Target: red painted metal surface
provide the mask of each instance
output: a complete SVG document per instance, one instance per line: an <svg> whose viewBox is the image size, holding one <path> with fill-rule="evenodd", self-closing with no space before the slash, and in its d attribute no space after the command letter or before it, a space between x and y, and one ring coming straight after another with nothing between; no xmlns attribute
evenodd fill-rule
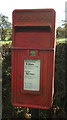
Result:
<svg viewBox="0 0 67 120"><path fill-rule="evenodd" d="M55 11L52 9L37 9L33 10L14 10L13 13L13 33L12 50L12 105L17 106L29 107L34 108L48 109L51 108L52 104L53 95L54 87L54 70L55 52ZM25 90L24 87L24 60L35 60L33 61L39 60L40 62L40 74L39 78L40 82L39 86L39 90ZM33 50L34 52L35 50L34 55L31 56L29 52ZM36 70L34 73L35 74ZM31 67L30 69L32 69Z"/></svg>

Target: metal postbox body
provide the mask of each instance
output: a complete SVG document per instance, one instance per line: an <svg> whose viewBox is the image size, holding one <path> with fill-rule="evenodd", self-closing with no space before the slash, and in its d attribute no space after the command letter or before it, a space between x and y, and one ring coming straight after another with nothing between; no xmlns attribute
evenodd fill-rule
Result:
<svg viewBox="0 0 67 120"><path fill-rule="evenodd" d="M55 48L55 11L52 9L40 9L24 10L20 9L22 10L14 10L13 13L13 32L12 51L12 105L17 106L29 107L34 108L48 109L52 106L52 102L54 87L54 74Z"/></svg>

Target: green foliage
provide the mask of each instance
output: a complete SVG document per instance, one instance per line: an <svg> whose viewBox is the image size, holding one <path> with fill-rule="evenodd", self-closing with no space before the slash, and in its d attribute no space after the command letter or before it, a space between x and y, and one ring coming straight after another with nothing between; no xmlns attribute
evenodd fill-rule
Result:
<svg viewBox="0 0 67 120"><path fill-rule="evenodd" d="M0 15L0 28L7 28L11 27L11 23L8 22L8 17L1 14Z"/></svg>
<svg viewBox="0 0 67 120"><path fill-rule="evenodd" d="M55 68L55 97L58 99L55 100L55 104L59 105L59 106L63 107L63 102L60 100L64 97L65 87L65 45L66 43L61 44L63 43L61 43L57 45L56 48L56 55Z"/></svg>
<svg viewBox="0 0 67 120"><path fill-rule="evenodd" d="M62 24L62 26L57 28L56 33L56 37L59 38L66 38L67 36L67 23L63 23L65 24Z"/></svg>
<svg viewBox="0 0 67 120"><path fill-rule="evenodd" d="M59 38L57 37L61 38L64 38L65 36L65 26L64 28L60 27L58 27L56 31L56 37Z"/></svg>
<svg viewBox="0 0 67 120"><path fill-rule="evenodd" d="M65 89L67 85L67 84L65 84L66 69L65 59L66 53L65 55L66 51L65 53L65 48L67 45L67 43L59 43L58 45L57 43L56 50L56 55L55 70L55 91L53 104L54 110L56 108L55 116L57 119L57 116L60 120L60 118L64 119L66 117L65 112L65 108L67 108L67 106L65 106L65 102L67 101L65 101L67 98L65 96Z"/></svg>
<svg viewBox="0 0 67 120"><path fill-rule="evenodd" d="M67 39L67 22L65 25L65 36Z"/></svg>
<svg viewBox="0 0 67 120"><path fill-rule="evenodd" d="M12 23L8 22L8 17L1 14L0 15L0 30L1 36L1 40L6 40L8 35L9 35L10 39L11 38L12 32L11 28L11 24Z"/></svg>
<svg viewBox="0 0 67 120"><path fill-rule="evenodd" d="M11 114L12 112L10 111L13 111L13 106L12 108L10 101L11 103L11 97L10 99L11 93L11 52L10 48L7 54L6 52L4 57L3 55L2 68L2 87L3 85L2 90L2 98L3 102L2 100L3 108L2 107L3 111L3 116L6 120L6 118L10 118L12 115Z"/></svg>

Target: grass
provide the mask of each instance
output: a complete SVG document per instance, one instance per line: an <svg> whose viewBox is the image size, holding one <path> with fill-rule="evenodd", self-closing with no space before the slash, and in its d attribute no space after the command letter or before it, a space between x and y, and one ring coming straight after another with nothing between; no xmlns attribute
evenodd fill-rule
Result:
<svg viewBox="0 0 67 120"><path fill-rule="evenodd" d="M0 41L0 44L3 44L1 45L11 43L13 41Z"/></svg>
<svg viewBox="0 0 67 120"><path fill-rule="evenodd" d="M67 42L67 38L56 38L56 43L63 43Z"/></svg>

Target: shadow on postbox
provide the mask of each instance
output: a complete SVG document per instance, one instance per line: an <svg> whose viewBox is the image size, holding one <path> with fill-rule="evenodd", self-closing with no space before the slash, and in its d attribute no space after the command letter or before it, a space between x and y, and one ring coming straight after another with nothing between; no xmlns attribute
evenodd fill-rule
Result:
<svg viewBox="0 0 67 120"><path fill-rule="evenodd" d="M22 10L14 10L13 13L13 32L12 37L13 35L12 42L12 105L17 106L28 107L32 108L47 109L51 108L52 104L53 95L54 91L54 70L55 52L55 11L52 9L36 9L26 10L20 9Z"/></svg>

